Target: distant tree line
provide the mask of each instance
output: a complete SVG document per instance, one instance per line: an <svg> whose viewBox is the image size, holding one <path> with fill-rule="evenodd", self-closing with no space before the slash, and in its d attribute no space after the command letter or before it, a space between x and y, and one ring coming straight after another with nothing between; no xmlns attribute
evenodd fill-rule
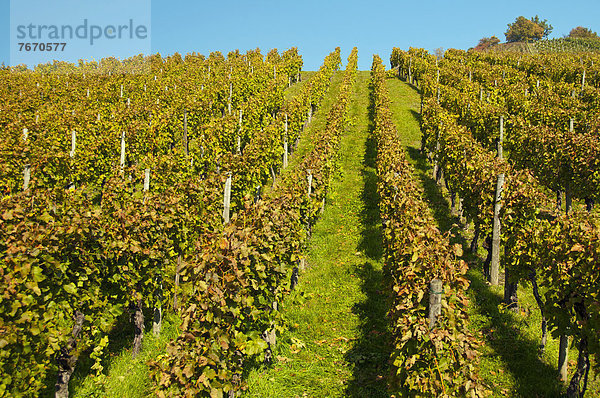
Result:
<svg viewBox="0 0 600 398"><path fill-rule="evenodd" d="M518 42L534 42L548 37L553 32L553 26L545 19L543 20L537 15L529 19L522 16L517 17L513 23L509 23L507 31L504 33L507 43ZM597 33L588 28L577 26L571 30L567 37L572 38L600 39ZM480 39L478 45L473 49L479 51L483 51L500 43L500 39L494 35L490 37L484 37Z"/></svg>

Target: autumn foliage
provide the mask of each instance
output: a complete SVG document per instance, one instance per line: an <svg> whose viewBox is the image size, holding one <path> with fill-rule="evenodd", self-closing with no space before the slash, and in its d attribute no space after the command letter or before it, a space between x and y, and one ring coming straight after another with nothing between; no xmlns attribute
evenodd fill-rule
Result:
<svg viewBox="0 0 600 398"><path fill-rule="evenodd" d="M493 36L489 37L485 37L481 39L480 39L478 44L474 49L474 50L479 51L483 51L488 49L493 46L498 44L500 41L496 36Z"/></svg>

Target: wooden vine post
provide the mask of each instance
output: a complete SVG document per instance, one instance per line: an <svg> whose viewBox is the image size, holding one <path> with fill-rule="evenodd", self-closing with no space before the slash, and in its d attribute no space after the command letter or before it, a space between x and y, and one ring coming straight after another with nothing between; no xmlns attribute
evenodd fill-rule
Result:
<svg viewBox="0 0 600 398"><path fill-rule="evenodd" d="M237 154L241 154L241 136L242 126L243 110L241 109L239 110L238 127L237 146Z"/></svg>
<svg viewBox="0 0 600 398"><path fill-rule="evenodd" d="M287 142L288 134L288 117L286 112L285 117L285 123L284 127L285 131L284 141L283 148L284 146L283 159L283 166L281 167L286 168L288 165L288 140Z"/></svg>
<svg viewBox="0 0 600 398"><path fill-rule="evenodd" d="M30 164L26 164L24 167L23 176L24 180L23 187L23 191L26 191L29 187L31 176L31 168Z"/></svg>
<svg viewBox="0 0 600 398"><path fill-rule="evenodd" d="M275 187L276 183L276 173L272 165L271 164L270 169L272 180L272 187Z"/></svg>
<svg viewBox="0 0 600 398"><path fill-rule="evenodd" d="M184 110L184 123L183 140L184 150L187 158L188 155L189 157L189 142L188 137L187 118L187 110Z"/></svg>
<svg viewBox="0 0 600 398"><path fill-rule="evenodd" d="M72 161L75 155L76 143L76 132L77 131L73 130L71 136L71 149L69 155ZM74 181L71 181L70 185L69 183L69 189L71 190L75 188Z"/></svg>
<svg viewBox="0 0 600 398"><path fill-rule="evenodd" d="M26 164L24 165L23 174L23 178L24 182L22 187L23 191L26 191L29 187L31 176L31 166L30 164ZM28 129L24 127L23 132L23 138L24 142L27 142L28 138Z"/></svg>
<svg viewBox="0 0 600 398"><path fill-rule="evenodd" d="M561 335L559 342L559 354L558 363L559 377L562 383L568 383L568 357L569 339L568 335Z"/></svg>
<svg viewBox="0 0 600 398"><path fill-rule="evenodd" d="M224 194L224 198L223 207L224 205L223 214L224 224L228 224L230 220L230 209L231 191L232 177L231 173L228 173L227 179L225 183Z"/></svg>
<svg viewBox="0 0 600 398"><path fill-rule="evenodd" d="M437 101L438 105L440 101L440 85L439 87L440 79L440 71L438 67L437 70L436 86L437 90ZM438 62L436 59L436 67Z"/></svg>
<svg viewBox="0 0 600 398"><path fill-rule="evenodd" d="M69 154L71 159L72 158L73 158L75 154L76 144L76 132L77 131L73 130L71 136L71 149Z"/></svg>
<svg viewBox="0 0 600 398"><path fill-rule="evenodd" d="M443 287L442 280L435 278L430 282L429 289L429 313L428 318L430 331L434 328L437 321L438 317L441 313L443 293Z"/></svg>
<svg viewBox="0 0 600 398"><path fill-rule="evenodd" d="M121 172L123 175L124 171L125 163L126 152L125 133L123 130L121 137L121 147L120 164Z"/></svg>
<svg viewBox="0 0 600 398"><path fill-rule="evenodd" d="M498 285L500 260L500 256L501 226L499 216L501 208L501 201L502 193L505 177L504 172L498 175L495 198L492 237L492 255L490 265L490 283L493 285Z"/></svg>
<svg viewBox="0 0 600 398"><path fill-rule="evenodd" d="M432 174L432 178L436 179L437 182L438 170L439 166L438 164L438 160L440 148L440 135L441 133L439 129L437 134L436 141L436 146L434 156L434 162Z"/></svg>
<svg viewBox="0 0 600 398"><path fill-rule="evenodd" d="M228 114L231 115L232 109L232 83L230 82L229 86L229 90L228 107ZM231 75L230 78L231 80Z"/></svg>
<svg viewBox="0 0 600 398"><path fill-rule="evenodd" d="M149 191L150 183L150 174L151 170L150 168L146 168L145 171L144 182L144 186L143 188L144 192L148 192Z"/></svg>

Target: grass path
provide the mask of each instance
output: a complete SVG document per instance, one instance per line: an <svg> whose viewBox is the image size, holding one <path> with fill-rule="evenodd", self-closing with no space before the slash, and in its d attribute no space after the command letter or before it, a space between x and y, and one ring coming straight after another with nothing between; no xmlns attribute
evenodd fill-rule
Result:
<svg viewBox="0 0 600 398"><path fill-rule="evenodd" d="M341 177L334 181L326 210L314 229L307 256L307 271L301 275L299 288L284 302L284 314L292 329L281 337L276 349L274 365L251 372L248 379L250 388L245 397L387 397L384 378L389 354L387 342L386 302L380 290L382 273L381 229L377 206L376 183L373 142L368 139L370 129L368 108L369 94L368 90L369 72L358 72L350 109L350 125L341 141Z"/></svg>

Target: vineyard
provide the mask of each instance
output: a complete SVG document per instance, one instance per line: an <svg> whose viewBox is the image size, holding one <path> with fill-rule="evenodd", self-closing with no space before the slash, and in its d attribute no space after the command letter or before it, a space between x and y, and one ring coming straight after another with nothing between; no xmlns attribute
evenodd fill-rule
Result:
<svg viewBox="0 0 600 398"><path fill-rule="evenodd" d="M600 49L600 40L592 38L581 38L563 37L565 38L546 39L531 43L522 42L508 43L504 43L491 47L490 50L494 52L503 52L537 54L552 54L569 53L574 56L586 52L592 52L597 53Z"/></svg>
<svg viewBox="0 0 600 398"><path fill-rule="evenodd" d="M318 397L465 396L593 396L599 393L598 373L600 322L600 214L595 205L600 199L600 57L594 53L555 54L479 53L449 50L440 59L422 49L392 50L389 71L375 54L370 72L357 71L358 51L352 48L343 71L340 47L325 57L318 72L304 72L301 54L294 48L262 55L260 51L142 57L74 65L56 62L33 70L0 68L0 159L0 273L0 396Z"/></svg>

